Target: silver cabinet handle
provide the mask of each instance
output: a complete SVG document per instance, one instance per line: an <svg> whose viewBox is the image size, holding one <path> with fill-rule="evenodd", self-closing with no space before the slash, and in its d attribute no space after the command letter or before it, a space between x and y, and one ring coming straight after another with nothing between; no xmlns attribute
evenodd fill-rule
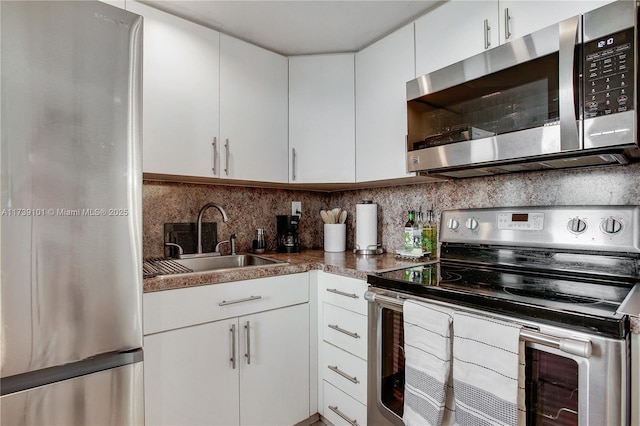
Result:
<svg viewBox="0 0 640 426"><path fill-rule="evenodd" d="M509 8L505 8L505 40L507 40L511 37L511 33L510 26L511 18L509 12Z"/></svg>
<svg viewBox="0 0 640 426"><path fill-rule="evenodd" d="M216 175L217 154L217 137L214 137L213 140L212 145L213 155L213 159L212 157L213 162L212 169L213 175Z"/></svg>
<svg viewBox="0 0 640 426"><path fill-rule="evenodd" d="M229 161L230 147L230 143L228 138L227 137L225 144L225 154L226 152L225 161L225 172L226 176L229 176Z"/></svg>
<svg viewBox="0 0 640 426"><path fill-rule="evenodd" d="M492 29L490 28L488 19L484 19L484 49L488 49L491 45L489 37L489 31Z"/></svg>
<svg viewBox="0 0 640 426"><path fill-rule="evenodd" d="M246 298L233 300L229 301L223 301L217 304L220 306L223 306L240 303L256 300L261 299L261 296L250 296Z"/></svg>
<svg viewBox="0 0 640 426"><path fill-rule="evenodd" d="M353 426L358 426L358 423L356 419L350 419L347 415L343 413L339 410L338 406L333 406L329 405L329 409L330 409L336 414Z"/></svg>
<svg viewBox="0 0 640 426"><path fill-rule="evenodd" d="M337 325L329 324L328 327L339 332L347 335L354 338L360 338L361 336L356 333L352 332L349 331L342 328Z"/></svg>
<svg viewBox="0 0 640 426"><path fill-rule="evenodd" d="M251 360L250 347L250 321L246 321L244 327L246 331L246 350L245 357L248 365L249 365Z"/></svg>
<svg viewBox="0 0 640 426"><path fill-rule="evenodd" d="M292 181L295 181L296 179L296 153L295 148L292 148Z"/></svg>
<svg viewBox="0 0 640 426"><path fill-rule="evenodd" d="M328 365L328 368L338 374L347 379L355 384L361 383L360 382L356 376L351 376L346 373L338 368L338 366L334 366Z"/></svg>
<svg viewBox="0 0 640 426"><path fill-rule="evenodd" d="M339 290L335 289L326 289L327 292L329 292L343 296L344 296L356 299L360 297L357 294L353 293L349 293L343 292Z"/></svg>
<svg viewBox="0 0 640 426"><path fill-rule="evenodd" d="M232 363L232 369L236 369L236 325L232 324L230 331L232 338L232 352L231 350L232 355L230 360Z"/></svg>

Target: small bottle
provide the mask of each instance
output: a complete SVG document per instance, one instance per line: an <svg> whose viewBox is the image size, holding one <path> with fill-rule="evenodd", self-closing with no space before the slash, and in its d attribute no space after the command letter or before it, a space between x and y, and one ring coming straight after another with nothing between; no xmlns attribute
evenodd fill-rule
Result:
<svg viewBox="0 0 640 426"><path fill-rule="evenodd" d="M405 251L409 251L412 252L414 247L413 242L414 244L413 235L413 230L415 223L415 210L408 210L408 219L404 227L404 247Z"/></svg>
<svg viewBox="0 0 640 426"><path fill-rule="evenodd" d="M423 216L421 208L417 214L417 218L414 224L413 229L413 237L414 245L413 250L415 254L422 256L423 250L423 239L422 235L423 223Z"/></svg>
<svg viewBox="0 0 640 426"><path fill-rule="evenodd" d="M422 249L424 253L429 253L429 257L431 258L431 254L433 251L433 244L431 238L431 228L428 226L429 222L429 211L426 215L428 219L422 223L422 227L421 231L422 235Z"/></svg>
<svg viewBox="0 0 640 426"><path fill-rule="evenodd" d="M433 260L437 259L437 244L438 240L437 231L437 226L434 220L433 207L428 211L428 220L426 225L428 237L430 241L431 247L431 252L429 258Z"/></svg>

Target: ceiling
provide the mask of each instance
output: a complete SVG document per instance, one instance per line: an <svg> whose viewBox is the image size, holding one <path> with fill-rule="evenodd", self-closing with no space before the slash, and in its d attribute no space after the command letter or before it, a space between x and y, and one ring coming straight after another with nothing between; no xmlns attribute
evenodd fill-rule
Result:
<svg viewBox="0 0 640 426"><path fill-rule="evenodd" d="M437 4L439 0L415 0L411 1L393 0L328 0L276 1L264 0L260 1L228 0L139 0L142 2L214 29L221 32L287 56L358 51L415 19Z"/></svg>

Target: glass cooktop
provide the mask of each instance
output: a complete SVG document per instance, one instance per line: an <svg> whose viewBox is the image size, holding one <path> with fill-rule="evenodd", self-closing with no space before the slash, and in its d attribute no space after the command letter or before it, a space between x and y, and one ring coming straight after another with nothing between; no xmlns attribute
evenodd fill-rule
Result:
<svg viewBox="0 0 640 426"><path fill-rule="evenodd" d="M373 286L476 308L569 324L594 331L615 334L626 333L625 316L615 312L632 288L633 283L571 276L551 276L537 272L524 272L512 270L508 268L496 268L450 264L441 262L370 275L368 281Z"/></svg>

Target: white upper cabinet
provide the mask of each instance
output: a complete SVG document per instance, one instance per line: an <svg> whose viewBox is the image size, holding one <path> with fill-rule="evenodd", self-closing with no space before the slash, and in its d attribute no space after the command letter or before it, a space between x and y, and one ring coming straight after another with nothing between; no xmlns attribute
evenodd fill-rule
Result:
<svg viewBox="0 0 640 426"><path fill-rule="evenodd" d="M452 64L481 52L489 48L497 46L499 42L498 4L497 0L489 1L475 1L451 0L442 4L415 21L416 59L416 76L420 76Z"/></svg>
<svg viewBox="0 0 640 426"><path fill-rule="evenodd" d="M288 87L287 58L243 41L221 34L220 39L220 167L220 178L275 182L287 182L288 178L287 156L288 144Z"/></svg>
<svg viewBox="0 0 640 426"><path fill-rule="evenodd" d="M449 0L415 21L416 29L416 75L420 76L460 61L483 51L524 36L555 23L612 2L614 0L574 0L552 1L526 0L503 0L479 1Z"/></svg>
<svg viewBox="0 0 640 426"><path fill-rule="evenodd" d="M501 42L511 41L563 20L580 14L612 2L613 0L604 1L600 0L572 1L529 1L510 0L499 2L501 22L501 31L500 38Z"/></svg>
<svg viewBox="0 0 640 426"><path fill-rule="evenodd" d="M406 94L406 82L415 78L414 43L414 24L404 27L356 54L356 181L361 182L408 177L406 158L407 111Z"/></svg>
<svg viewBox="0 0 640 426"><path fill-rule="evenodd" d="M148 173L208 177L219 176L215 163L214 140L219 135L219 33L188 21L136 2L127 1L127 10L144 16L143 113L143 171Z"/></svg>
<svg viewBox="0 0 640 426"><path fill-rule="evenodd" d="M289 151L291 169L289 176L289 183L330 183L355 182L355 109L354 54L331 54L327 55L297 56L289 58Z"/></svg>

